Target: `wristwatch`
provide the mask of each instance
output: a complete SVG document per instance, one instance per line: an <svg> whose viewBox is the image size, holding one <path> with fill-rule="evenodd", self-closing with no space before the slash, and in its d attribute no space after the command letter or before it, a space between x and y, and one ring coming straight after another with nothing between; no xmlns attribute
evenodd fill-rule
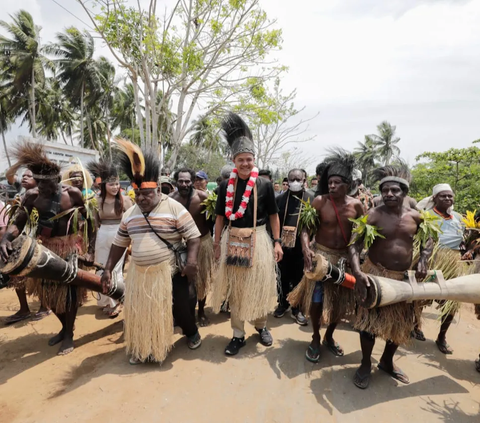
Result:
<svg viewBox="0 0 480 423"><path fill-rule="evenodd" d="M279 237L278 239L274 239L274 243L277 243L282 244L282 241Z"/></svg>

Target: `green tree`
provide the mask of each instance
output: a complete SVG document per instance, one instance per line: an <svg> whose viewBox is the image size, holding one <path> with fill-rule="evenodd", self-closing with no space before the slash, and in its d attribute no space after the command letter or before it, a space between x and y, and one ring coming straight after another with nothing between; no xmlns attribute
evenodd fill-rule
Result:
<svg viewBox="0 0 480 423"><path fill-rule="evenodd" d="M9 167L11 167L11 163L8 152L6 143L5 134L9 129L12 122L12 119L8 111L7 102L6 98L0 98L0 131L2 135L2 139L5 153L8 163Z"/></svg>
<svg viewBox="0 0 480 423"><path fill-rule="evenodd" d="M190 140L190 144L194 146L203 148L207 150L209 157L214 153L218 153L221 155L225 155L226 151L226 146L220 135L220 129L219 120L201 116L195 123Z"/></svg>
<svg viewBox="0 0 480 423"><path fill-rule="evenodd" d="M418 156L415 160L420 161L412 170L412 175L411 194L418 200L432 194L432 190L435 185L441 183L449 183L455 194L455 209L460 212L478 209L480 200L480 148L473 146L468 148L458 149L452 148L445 152L426 152Z"/></svg>
<svg viewBox="0 0 480 423"><path fill-rule="evenodd" d="M396 126L392 126L389 122L383 120L377 127L378 135L375 134L369 135L375 146L378 150L378 155L383 159L385 166L391 163L392 158L400 155L400 148L396 145L400 142L400 138L395 136Z"/></svg>
<svg viewBox="0 0 480 423"><path fill-rule="evenodd" d="M128 138L134 142L140 144L139 133L137 122L135 96L133 84L128 83L123 87L119 87L115 92L112 111L112 130L119 129L120 131L120 135Z"/></svg>
<svg viewBox="0 0 480 423"><path fill-rule="evenodd" d="M58 57L56 61L59 70L58 77L64 85L64 89L68 96L71 103L74 108L80 108L80 124L81 146L85 145L85 133L84 129L85 115L85 97L89 93L91 102L98 98L98 94L101 89L101 76L98 68L98 64L93 57L95 48L93 37L87 32L81 32L76 27L71 27L66 29L65 33L57 33L57 43L49 46L48 51ZM92 132L90 129L89 133L91 142L93 145Z"/></svg>
<svg viewBox="0 0 480 423"><path fill-rule="evenodd" d="M12 38L0 35L0 56L2 76L1 96L9 99L8 107L15 118L26 112L29 117L28 121L32 135L36 138L36 86L43 87L45 80L45 67L53 69L51 61L44 55L45 49L40 46L40 27L35 24L31 15L26 10L21 10L12 17L13 23L0 21L0 25L10 34Z"/></svg>
<svg viewBox="0 0 480 423"><path fill-rule="evenodd" d="M370 135L365 135L364 142L357 142L358 147L354 149L354 153L362 170L363 177L365 186L368 186L368 176L371 172L376 166L376 161L379 157L379 153L376 146L374 142Z"/></svg>

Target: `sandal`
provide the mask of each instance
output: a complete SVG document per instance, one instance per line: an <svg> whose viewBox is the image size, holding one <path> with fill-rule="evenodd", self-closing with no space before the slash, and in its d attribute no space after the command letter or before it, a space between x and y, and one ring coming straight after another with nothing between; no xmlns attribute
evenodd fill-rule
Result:
<svg viewBox="0 0 480 423"><path fill-rule="evenodd" d="M393 378L405 384L409 384L410 382L407 375L400 369L399 368L390 370L386 368L380 363L377 366L377 368L387 373Z"/></svg>
<svg viewBox="0 0 480 423"><path fill-rule="evenodd" d="M362 376L363 375L360 375L358 368L353 379L353 381L354 385L361 389L365 389L368 388L371 377L371 372Z"/></svg>
<svg viewBox="0 0 480 423"><path fill-rule="evenodd" d="M5 325L9 325L31 318L31 313L30 313L26 315L21 315L15 314L6 318L4 321Z"/></svg>
<svg viewBox="0 0 480 423"><path fill-rule="evenodd" d="M319 348L315 348L310 345L309 345L306 351L305 356L308 361L315 364L319 362L320 356L320 352Z"/></svg>
<svg viewBox="0 0 480 423"><path fill-rule="evenodd" d="M187 345L189 349L194 350L200 347L202 343L202 340L200 335L198 331L197 332L197 333L190 337L187 337Z"/></svg>
<svg viewBox="0 0 480 423"><path fill-rule="evenodd" d="M117 317L121 313L122 309L122 308L121 304L118 304L115 308L111 309L111 311L107 314L109 318L113 319Z"/></svg>
<svg viewBox="0 0 480 423"><path fill-rule="evenodd" d="M38 311L37 314L36 312L32 318L32 321L39 321L52 314L52 310L45 310L43 311Z"/></svg>
<svg viewBox="0 0 480 423"><path fill-rule="evenodd" d="M437 339L435 342L440 352L441 352L446 355L450 355L453 354L453 350L445 340L443 342L439 342Z"/></svg>
<svg viewBox="0 0 480 423"><path fill-rule="evenodd" d="M322 345L323 345L329 349L335 356L344 356L344 352L340 345L336 342L334 340L332 344L328 342L324 339L322 343Z"/></svg>

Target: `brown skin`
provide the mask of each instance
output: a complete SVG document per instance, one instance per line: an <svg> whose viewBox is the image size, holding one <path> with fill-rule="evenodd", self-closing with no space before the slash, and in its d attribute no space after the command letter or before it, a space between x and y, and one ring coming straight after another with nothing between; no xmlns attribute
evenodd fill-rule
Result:
<svg viewBox="0 0 480 423"><path fill-rule="evenodd" d="M453 350L448 344L446 340L446 334L454 318L454 314L449 314L445 319L441 325L439 333L437 337L436 343L442 353L447 354L452 354ZM454 199L455 197L453 192L449 190L445 190L438 193L433 199L435 205L435 209L441 213L446 215L448 214L447 210L454 204Z"/></svg>
<svg viewBox="0 0 480 423"><path fill-rule="evenodd" d="M136 189L135 192L136 203L143 213L149 213L158 205L162 198L161 188L160 187L156 189ZM197 259L200 242L200 238L195 238L187 241L187 264L182 272L182 276L187 276L190 283L194 283L195 277L198 272ZM101 280L104 295L108 292L111 281L111 273L120 259L123 255L126 249L115 245L112 245L107 262L105 266L105 270L102 275Z"/></svg>
<svg viewBox="0 0 480 423"><path fill-rule="evenodd" d="M413 209L415 209L417 204L417 201L413 198L407 195L404 200L404 205L405 207L409 207ZM374 198L374 207L377 207L381 205L382 200L382 196L379 196Z"/></svg>
<svg viewBox="0 0 480 423"><path fill-rule="evenodd" d="M192 196L188 210L192 216L200 232L202 237L210 233L210 229L206 219L205 206L200 204L208 198L207 192L197 190L193 188L193 181L189 172L181 172L178 176L177 185L178 191L171 193L170 197L179 202L185 207L191 194ZM209 323L209 321L205 314L204 308L206 301L206 297L198 299L198 320L201 327L206 327Z"/></svg>
<svg viewBox="0 0 480 423"><path fill-rule="evenodd" d="M202 179L197 177L194 182L194 188L197 190L202 191L206 191L207 189L207 185L208 181L206 179Z"/></svg>
<svg viewBox="0 0 480 423"><path fill-rule="evenodd" d="M247 180L250 176L250 174L254 167L254 156L250 153L241 153L235 156L233 160L238 172L238 176L244 180ZM215 248L215 257L217 261L220 259L221 250L220 249L220 242L221 236L224 226L224 216L217 216L215 224L215 240L214 244ZM278 215L279 214L269 215L270 224L272 233L274 239L280 239L280 223ZM283 251L280 243L276 242L274 246L274 253L276 262L282 261L283 256ZM288 182L287 187L288 189Z"/></svg>
<svg viewBox="0 0 480 423"><path fill-rule="evenodd" d="M317 210L317 214L320 222L315 237L315 241L319 244L332 249L346 249L350 239L353 225L348 218L357 218L363 215L363 208L361 202L348 196L349 186L340 176L331 176L328 181L329 191L329 195L317 196L311 205ZM310 345L311 349L318 351L320 347L320 334L321 320L323 309L323 303L312 303L310 313L312 321L313 331L312 341ZM301 234L302 249L304 254L304 267L308 272L312 267L312 260L316 254L310 248L310 240L308 232L305 229ZM333 322L328 327L325 334L325 341L330 345L336 345L333 338L333 334L338 322ZM342 226L345 232L346 240L345 240L336 215L332 200L334 201L339 215ZM339 355L343 355L343 350L337 345Z"/></svg>
<svg viewBox="0 0 480 423"><path fill-rule="evenodd" d="M81 172L70 172L69 176L71 180L71 182L70 180L72 186L82 191L84 187L83 173Z"/></svg>
<svg viewBox="0 0 480 423"><path fill-rule="evenodd" d="M419 213L415 210L404 206L404 202L406 194L401 188L399 184L394 182L386 182L381 187L381 194L385 205L368 210L368 223L381 228L381 234L385 236L385 239L377 237L370 248L368 254L372 262L381 265L387 269L398 271L407 271L411 266L413 250L413 240L421 222ZM355 289L357 298L361 302L366 299L367 290L370 285L366 274L361 271L360 264L360 256L363 246L363 239L359 239L354 245L349 247L351 269L356 279ZM360 384L362 376L368 378L371 372L371 355L375 342L375 338L361 335L362 363L355 376L355 381ZM393 363L393 358L398 346L388 341L379 363L388 371L399 371L398 367ZM427 273L427 263L433 249L433 243L430 239L421 254L417 269L416 276L418 280L423 280ZM408 378L405 374L401 381L408 384Z"/></svg>
<svg viewBox="0 0 480 423"><path fill-rule="evenodd" d="M58 182L54 180L38 180L37 187L27 191L23 199L22 204L29 214L35 207L40 213L49 211L51 197L56 191L58 186ZM78 308L72 305L68 311L64 314L58 314L53 310L59 320L62 324L62 330L54 337L50 339L49 344L52 346L61 342L61 344L58 354L65 355L73 351L74 347L73 342L73 328ZM23 210L19 210L14 222L10 226L0 242L0 257L6 261L11 251L11 242L20 235L28 219L27 213ZM60 200L60 212L79 206L82 215L86 218L86 213L81 193L77 188L62 185L62 192ZM57 233L51 235L62 236L72 234L74 229L72 225L68 225L70 214L58 219ZM84 256L84 261L88 264L93 264L94 258L95 232L91 224L89 224L89 244L87 252Z"/></svg>
<svg viewBox="0 0 480 423"><path fill-rule="evenodd" d="M10 319L14 319L19 316L30 316L30 311L27 300L26 291L25 287L21 288L17 288L15 289L20 305L20 309L17 313L7 318L7 323ZM27 191L37 186L36 182L31 171L26 169L22 176L21 184L23 188ZM45 313L49 310L42 302L38 311L35 316L38 321L41 318L45 317ZM0 234L0 240L6 231L6 227L3 227Z"/></svg>

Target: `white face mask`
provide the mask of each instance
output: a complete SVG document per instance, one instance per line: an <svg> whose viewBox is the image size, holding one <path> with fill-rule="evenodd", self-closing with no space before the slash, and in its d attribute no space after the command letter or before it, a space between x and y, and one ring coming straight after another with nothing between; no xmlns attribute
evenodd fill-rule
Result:
<svg viewBox="0 0 480 423"><path fill-rule="evenodd" d="M290 191L294 192L298 192L302 190L303 186L302 182L296 181L289 182L289 187Z"/></svg>

